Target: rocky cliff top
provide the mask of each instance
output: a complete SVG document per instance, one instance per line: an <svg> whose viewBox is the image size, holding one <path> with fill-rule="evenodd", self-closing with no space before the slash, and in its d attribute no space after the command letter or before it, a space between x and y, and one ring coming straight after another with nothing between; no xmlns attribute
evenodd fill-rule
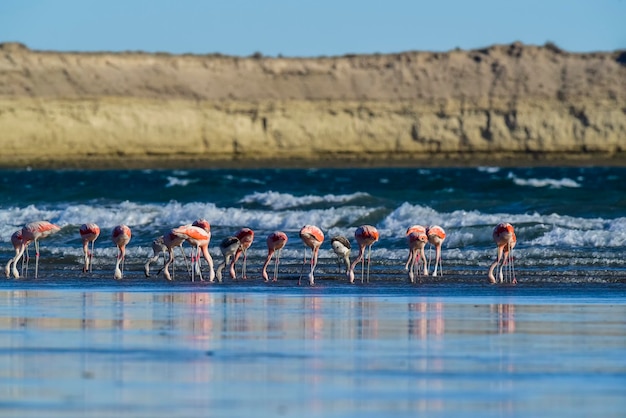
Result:
<svg viewBox="0 0 626 418"><path fill-rule="evenodd" d="M493 100L513 102L520 100L550 100L570 101L582 98L623 103L626 99L626 50L594 53L568 53L551 44L538 47L516 43L466 51L460 50L445 52L408 52L393 54L349 55L334 57L302 58L237 57L218 55L186 55L152 54L137 52L109 53L66 53L31 50L19 43L0 43L0 97L82 98L99 97L128 97L170 99L256 101L273 100L419 101L427 103L449 100L483 103Z"/></svg>

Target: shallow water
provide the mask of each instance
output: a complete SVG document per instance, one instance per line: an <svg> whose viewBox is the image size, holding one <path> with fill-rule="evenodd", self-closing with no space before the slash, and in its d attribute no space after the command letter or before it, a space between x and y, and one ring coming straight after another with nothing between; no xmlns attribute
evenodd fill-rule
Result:
<svg viewBox="0 0 626 418"><path fill-rule="evenodd" d="M2 282L0 317L0 413L7 416L90 417L253 416L460 416L622 416L626 403L626 290L622 284L544 284L509 286L384 283L378 282L354 286L335 281L324 281L312 288L285 281L273 285L230 283L221 286L153 284L149 287L109 282L92 285L32 281L19 284Z"/></svg>

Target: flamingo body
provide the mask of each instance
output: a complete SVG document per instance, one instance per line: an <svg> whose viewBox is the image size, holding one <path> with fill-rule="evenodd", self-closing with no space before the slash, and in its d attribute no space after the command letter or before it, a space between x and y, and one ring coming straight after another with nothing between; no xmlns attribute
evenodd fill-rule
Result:
<svg viewBox="0 0 626 418"><path fill-rule="evenodd" d="M277 281L278 273L278 267L280 255L280 251L283 249L286 244L288 239L287 235L281 231L275 231L267 237L266 241L268 252L265 262L262 269L262 276L266 282L269 281L267 271L267 267L271 260L274 253L276 253L276 257L275 261L273 281Z"/></svg>
<svg viewBox="0 0 626 418"><path fill-rule="evenodd" d="M350 260L349 258L351 250L351 246L349 241L346 237L342 236L336 236L331 238L331 246L335 254L338 258L338 261L344 263L346 270L346 274L350 267Z"/></svg>
<svg viewBox="0 0 626 418"><path fill-rule="evenodd" d="M156 262L162 253L166 253L168 250L164 243L164 236L159 236L153 240L151 247L153 252L152 257L149 257L144 266L144 272L146 277L150 277L150 267L151 263ZM165 265L165 258L164 263Z"/></svg>
<svg viewBox="0 0 626 418"><path fill-rule="evenodd" d="M319 227L311 225L306 225L300 229L299 235L304 244L312 250L311 263L311 268L308 276L310 286L314 285L314 271L317 264L319 249L324 240L324 234ZM304 261L306 262L306 251Z"/></svg>
<svg viewBox="0 0 626 418"><path fill-rule="evenodd" d="M226 238L222 240L219 246L221 252L223 256L223 261L217 268L216 272L216 276L219 282L222 282L222 272L226 265L230 265L229 271L231 279L236 280L236 274L234 266L234 261L233 257L239 250L241 246L239 239L235 236L231 236Z"/></svg>
<svg viewBox="0 0 626 418"><path fill-rule="evenodd" d="M242 279L247 279L247 270L246 272L247 264L247 252L248 248L252 245L254 238L254 231L249 228L241 228L235 235L239 240L241 244L234 257L234 265L243 253Z"/></svg>
<svg viewBox="0 0 626 418"><path fill-rule="evenodd" d="M94 247L96 239L100 236L100 229L98 225L94 223L86 223L80 226L79 232L82 242L82 246L84 257L84 261L83 272L92 272L92 264L94 252Z"/></svg>
<svg viewBox="0 0 626 418"><path fill-rule="evenodd" d="M497 257L490 267L488 275L491 283L497 283L493 273L494 269L499 265L499 277L501 284L504 280L503 267L507 263L510 267L510 279L512 284L516 284L517 282L514 275L512 251L515 246L517 241L513 226L509 223L500 223L493 229L492 237L497 247Z"/></svg>
<svg viewBox="0 0 626 418"><path fill-rule="evenodd" d="M61 230L60 227L47 221L37 221L28 224L23 227L21 231L22 237L22 242L19 253L14 258L12 271L15 278L19 278L19 274L15 266L16 263L23 254L26 249L31 242L34 242L36 254L35 279L38 277L39 244L39 240L47 237Z"/></svg>
<svg viewBox="0 0 626 418"><path fill-rule="evenodd" d="M209 279L210 283L214 281L215 275L213 260L208 250L211 237L211 233L201 227L190 225L183 225L172 230L173 233L187 241L191 245L196 248L196 253L192 257L192 280L193 282L196 271L198 273L201 281L203 281L200 266L200 254L202 253L209 266L210 275Z"/></svg>
<svg viewBox="0 0 626 418"><path fill-rule="evenodd" d="M168 233L163 236L163 244L167 250L168 255L168 259L163 268L164 274L167 280L173 280L169 272L169 265L173 263L175 258L174 253L174 248L178 247L180 248L186 263L186 259L184 256L184 252L182 249L182 245L185 239L174 233L172 229ZM172 272L174 274L174 266Z"/></svg>
<svg viewBox="0 0 626 418"><path fill-rule="evenodd" d="M408 272L408 276L411 282L414 283L415 268L415 264L418 264L418 273L420 260L423 266L422 275L427 275L428 271L424 252L424 248L428 240L428 238L425 227L420 225L413 225L408 228L406 232L406 238L409 249L409 253L405 267Z"/></svg>
<svg viewBox="0 0 626 418"><path fill-rule="evenodd" d="M428 242L435 247L436 252L435 257L435 266L433 272L433 277L436 277L438 272L438 266L439 268L439 274L442 275L441 258L441 247L446 237L446 234L443 228L437 225L433 225L428 227L426 232L428 237Z"/></svg>
<svg viewBox="0 0 626 418"><path fill-rule="evenodd" d="M122 224L115 227L112 232L112 239L113 243L117 246L118 252L114 274L114 279L122 279L125 260L126 247L130 241L132 236L131 229L127 226Z"/></svg>
<svg viewBox="0 0 626 418"><path fill-rule="evenodd" d="M174 250L177 247L181 248L181 252L186 264L186 259L182 248L182 244L185 240L185 239L177 235L171 230L168 232L152 241L153 256L148 259L144 266L144 270L146 277L150 277L150 264L157 261L162 252L164 255L164 266L157 274L162 271L166 279L172 281L172 276L169 271L169 265L175 261ZM167 260L165 256L166 252L168 255ZM172 272L174 274L174 267Z"/></svg>
<svg viewBox="0 0 626 418"><path fill-rule="evenodd" d="M370 225L362 225L355 230L355 239L359 246L359 254L355 260L352 263L347 273L350 283L354 283L354 269L359 262L362 262L362 275L361 280L363 283L364 261L364 255L366 246L369 250L368 257L367 281L369 282L369 274L371 255L371 247L379 238L379 234L376 228Z"/></svg>

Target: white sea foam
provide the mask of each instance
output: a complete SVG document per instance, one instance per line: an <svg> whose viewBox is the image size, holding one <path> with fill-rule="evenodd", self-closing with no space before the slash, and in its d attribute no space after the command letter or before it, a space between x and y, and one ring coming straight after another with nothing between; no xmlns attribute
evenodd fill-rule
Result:
<svg viewBox="0 0 626 418"><path fill-rule="evenodd" d="M498 167L479 167L476 169L480 172L484 172L492 174L494 174L500 171L501 169Z"/></svg>
<svg viewBox="0 0 626 418"><path fill-rule="evenodd" d="M323 203L340 204L345 204L356 199L369 197L368 193L356 193L345 195L329 195L319 196L315 195L295 196L291 194L269 191L267 192L257 192L243 197L239 203L246 204L256 203L276 210L280 210Z"/></svg>
<svg viewBox="0 0 626 418"><path fill-rule="evenodd" d="M514 183L519 186L541 187L560 188L566 187L569 188L578 188L582 186L574 180L568 178L556 179L551 179L547 178L543 179L526 179L520 178L512 173L508 173L508 178L513 180Z"/></svg>
<svg viewBox="0 0 626 418"><path fill-rule="evenodd" d="M188 179L180 178L172 176L167 176L166 179L167 179L167 183L165 187L169 188L170 187L179 186L184 187L189 185L190 184L198 182L198 179Z"/></svg>
<svg viewBox="0 0 626 418"><path fill-rule="evenodd" d="M223 238L245 225L258 232L249 256L261 258L266 255L265 236L272 230L284 230L291 238L283 253L285 258L302 259L304 247L297 234L303 224L317 224L327 237L319 255L324 258L334 258L329 245L332 235L345 235L353 244L352 258L356 256L358 249L354 239L354 231L359 223L372 223L378 228L381 239L373 248L373 256L388 263L403 263L407 255L405 230L413 224L431 225L438 224L446 230L447 236L443 246L445 259L452 265L466 263L480 265L490 262L496 252L491 234L495 225L503 221L511 222L516 228L518 243L515 251L530 264L537 265L563 263L565 267L572 251L590 255L578 263L605 262L601 255L590 253L595 250L624 247L626 243L626 218L607 219L599 218L584 218L540 213L514 214L458 210L450 212L439 212L425 205L415 205L405 202L390 212L384 208L341 204L334 207L299 209L298 205L307 205L301 201L292 209L276 210L275 197L268 193L261 198L268 200L269 209L245 209L237 207L219 207L212 203L199 202L183 203L172 201L165 204L145 204L126 201L118 204L64 205L54 207L30 205L22 208L12 207L0 210L0 237L3 243L2 251L8 253L13 250L9 243L11 234L28 222L44 219L49 220L64 228L53 245L43 244L50 253L79 257L81 253L77 231L78 226L86 222L94 222L100 225L102 232L97 251L98 257L114 257L115 249L109 238L112 227L123 222L133 228L133 240L129 250L130 257L146 258L151 251L150 244L153 239L169 228L204 218L212 224L214 231L210 252L217 258L221 258L217 244ZM319 199L325 201L349 202L368 194L352 194ZM302 199L283 193L281 199Z"/></svg>

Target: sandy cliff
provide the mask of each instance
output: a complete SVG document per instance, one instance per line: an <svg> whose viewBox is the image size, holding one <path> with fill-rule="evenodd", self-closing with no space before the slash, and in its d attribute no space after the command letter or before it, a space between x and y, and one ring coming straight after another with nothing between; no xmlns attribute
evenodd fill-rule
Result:
<svg viewBox="0 0 626 418"><path fill-rule="evenodd" d="M63 53L32 51L20 44L1 44L0 53L0 167L168 167L378 165L532 164L573 163L626 164L626 52L573 54L548 46L500 45L478 50L442 53L410 52L397 54L310 58L280 58L120 53Z"/></svg>

